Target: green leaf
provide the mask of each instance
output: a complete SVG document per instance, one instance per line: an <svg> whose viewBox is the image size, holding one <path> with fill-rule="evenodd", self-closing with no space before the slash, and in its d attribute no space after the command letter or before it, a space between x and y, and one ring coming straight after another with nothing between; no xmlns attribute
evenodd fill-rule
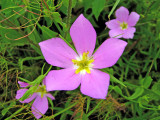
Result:
<svg viewBox="0 0 160 120"><path fill-rule="evenodd" d="M57 36L59 34L51 30L47 27L46 26L42 26L41 29L42 31L42 35L44 40L53 38Z"/></svg>
<svg viewBox="0 0 160 120"><path fill-rule="evenodd" d="M118 93L123 96L122 91L118 86L115 86L114 89L114 91Z"/></svg>
<svg viewBox="0 0 160 120"><path fill-rule="evenodd" d="M18 31L10 29L2 28L0 25L0 34L2 38L2 43L15 45L18 46L22 46L26 44L30 44L29 43L26 38L18 39L20 40L14 40L16 39L25 36L21 34L18 32Z"/></svg>
<svg viewBox="0 0 160 120"><path fill-rule="evenodd" d="M91 8L93 0L83 0L83 3L85 11L89 10L87 9L90 8Z"/></svg>
<svg viewBox="0 0 160 120"><path fill-rule="evenodd" d="M126 87L126 85L124 85L124 83L119 80L112 75L110 75L110 80L117 83L121 84L122 86Z"/></svg>
<svg viewBox="0 0 160 120"><path fill-rule="evenodd" d="M51 98L48 97L49 102L51 105L52 110L53 108L53 103L51 99Z"/></svg>
<svg viewBox="0 0 160 120"><path fill-rule="evenodd" d="M87 104L86 113L88 113L90 105L90 101L91 103L90 97L87 96Z"/></svg>
<svg viewBox="0 0 160 120"><path fill-rule="evenodd" d="M4 109L1 111L2 116L4 116L8 111L9 110L8 107Z"/></svg>
<svg viewBox="0 0 160 120"><path fill-rule="evenodd" d="M159 9L160 3L160 1L159 0L155 0L153 4L150 8L150 11L155 11L153 10Z"/></svg>
<svg viewBox="0 0 160 120"><path fill-rule="evenodd" d="M149 120L160 120L160 116L156 117Z"/></svg>
<svg viewBox="0 0 160 120"><path fill-rule="evenodd" d="M111 15L112 14L120 1L121 0L117 0L114 5L109 14L108 16L109 20Z"/></svg>
<svg viewBox="0 0 160 120"><path fill-rule="evenodd" d="M101 12L104 8L106 0L94 0L92 4L92 9L93 13L95 16L96 20L98 20L98 18Z"/></svg>
<svg viewBox="0 0 160 120"><path fill-rule="evenodd" d="M35 28L34 31L32 32L33 29L32 27L31 28L26 28L27 34L30 34L28 37L30 40L32 40L34 44L35 43L35 44L38 44L41 41L40 35L38 32ZM32 28L32 29L31 28ZM32 32L32 33L31 32ZM31 33L31 34L30 33Z"/></svg>
<svg viewBox="0 0 160 120"><path fill-rule="evenodd" d="M139 88L136 88L135 93L134 93L129 97L127 98L131 99L135 99L142 95L144 91L145 90L141 87L137 87Z"/></svg>
<svg viewBox="0 0 160 120"><path fill-rule="evenodd" d="M159 95L160 98L160 82L158 82L156 83L152 86L152 91L153 91Z"/></svg>
<svg viewBox="0 0 160 120"><path fill-rule="evenodd" d="M52 15L54 21L62 25L62 21L61 16L58 12L53 12Z"/></svg>
<svg viewBox="0 0 160 120"><path fill-rule="evenodd" d="M39 47L33 46L35 45L30 44L33 49L40 55L42 56L42 53Z"/></svg>
<svg viewBox="0 0 160 120"><path fill-rule="evenodd" d="M151 84L153 79L149 76L148 76L144 79L143 84L144 88L149 88L149 87Z"/></svg>

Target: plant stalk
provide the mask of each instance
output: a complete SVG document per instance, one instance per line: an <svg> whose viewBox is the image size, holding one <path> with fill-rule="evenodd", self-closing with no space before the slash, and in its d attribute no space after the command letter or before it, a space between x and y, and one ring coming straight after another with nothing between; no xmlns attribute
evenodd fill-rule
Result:
<svg viewBox="0 0 160 120"><path fill-rule="evenodd" d="M72 8L72 0L69 0L68 12L67 17L67 30L64 35L65 40L67 36L67 33L69 33L70 25L71 16Z"/></svg>

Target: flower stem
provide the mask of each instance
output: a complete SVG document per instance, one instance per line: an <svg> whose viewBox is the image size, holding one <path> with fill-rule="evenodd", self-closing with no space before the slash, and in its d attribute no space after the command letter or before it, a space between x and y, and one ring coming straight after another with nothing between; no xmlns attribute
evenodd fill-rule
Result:
<svg viewBox="0 0 160 120"><path fill-rule="evenodd" d="M70 22L72 9L72 0L69 0L68 12L67 17L67 30L64 35L65 40L67 36L68 31L69 33L70 26Z"/></svg>

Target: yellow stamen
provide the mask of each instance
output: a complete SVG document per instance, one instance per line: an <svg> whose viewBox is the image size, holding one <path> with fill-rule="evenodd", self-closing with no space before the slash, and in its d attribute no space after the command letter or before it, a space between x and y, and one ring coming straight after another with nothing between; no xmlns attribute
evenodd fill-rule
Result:
<svg viewBox="0 0 160 120"><path fill-rule="evenodd" d="M44 85L40 86L39 86L36 92L40 93L41 95L41 97L43 97L45 93L46 94L47 93L46 88L46 86Z"/></svg>
<svg viewBox="0 0 160 120"><path fill-rule="evenodd" d="M87 73L91 73L90 68L91 70L91 66L94 64L90 64L93 62L94 62L94 61L93 57L88 57L89 52L84 52L82 56L83 57L79 57L81 58L77 60L73 59L72 60L73 64L78 67L75 72L77 74L80 72L85 70Z"/></svg>
<svg viewBox="0 0 160 120"><path fill-rule="evenodd" d="M128 28L128 24L125 22L121 23L120 22L120 26L122 30L124 30Z"/></svg>

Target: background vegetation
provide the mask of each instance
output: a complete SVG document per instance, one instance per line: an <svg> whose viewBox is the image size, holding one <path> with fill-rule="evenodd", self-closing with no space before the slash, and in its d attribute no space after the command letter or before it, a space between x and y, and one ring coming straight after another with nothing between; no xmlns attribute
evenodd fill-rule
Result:
<svg viewBox="0 0 160 120"><path fill-rule="evenodd" d="M0 0L0 78L0 120L4 119L8 120L13 119L35 119L31 112L30 108L31 104L22 104L17 100L15 98L16 92L19 88L17 81L21 79L19 77L32 81L38 77L41 73L42 66L46 63L44 68L44 72L48 71L49 66L44 59L38 44L41 41L55 37L59 37L63 38L72 45L71 39L68 31L70 26L81 13L90 21L96 30L98 36L96 46L97 47L105 40L109 37L108 32L110 30L105 27L105 22L116 17L114 15L116 9L122 6L128 8L130 12L134 11L140 14L140 19L136 27L136 32L134 38L130 40L124 40L128 42L128 44L122 56L117 63L117 64L110 68L103 69L103 71L109 73L111 77L109 89L107 97L105 100L101 100L93 99L80 93L79 88L73 91L54 91L51 93L55 96L56 100L52 101L49 109L42 119L48 119L65 120L69 119L80 120L118 120L160 120L160 6L160 0L72 0L72 8L71 19L70 17L70 13L69 0ZM60 69L56 67L52 67L52 69Z"/></svg>

